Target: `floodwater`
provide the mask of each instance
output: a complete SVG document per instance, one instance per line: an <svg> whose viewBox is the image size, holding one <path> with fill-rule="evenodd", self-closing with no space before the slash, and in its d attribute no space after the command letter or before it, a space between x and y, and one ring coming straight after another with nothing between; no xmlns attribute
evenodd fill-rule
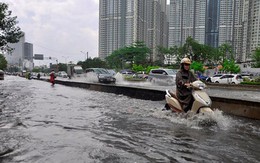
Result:
<svg viewBox="0 0 260 163"><path fill-rule="evenodd" d="M122 163L173 162L260 162L260 121L227 115L216 109L214 117L206 117L199 115L196 117L188 118L161 110L164 106L164 101L154 101L134 99L125 96L57 85L53 87L48 82L33 80L27 80L22 78L10 76L6 76L4 81L0 81L0 163L19 162L25 162L54 163L65 162L76 163L87 162Z"/></svg>

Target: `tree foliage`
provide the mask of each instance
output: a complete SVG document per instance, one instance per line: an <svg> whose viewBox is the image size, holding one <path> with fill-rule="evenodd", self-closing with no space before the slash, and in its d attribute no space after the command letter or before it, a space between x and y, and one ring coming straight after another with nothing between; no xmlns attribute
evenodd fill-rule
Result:
<svg viewBox="0 0 260 163"><path fill-rule="evenodd" d="M255 52L253 53L252 58L255 63L252 65L256 68L260 68L260 48L256 48Z"/></svg>
<svg viewBox="0 0 260 163"><path fill-rule="evenodd" d="M11 43L17 43L19 40L23 35L23 34L21 31L20 27L17 26L18 22L17 20L16 22L17 17L16 16L12 17L11 15L12 13L13 12L8 10L8 5L4 3L0 2L0 40L0 50L6 50L8 51L13 50L6 44Z"/></svg>
<svg viewBox="0 0 260 163"><path fill-rule="evenodd" d="M195 61L193 61L191 65L191 69L194 69L195 73L197 71L202 72L206 71L205 70L203 66L203 63Z"/></svg>
<svg viewBox="0 0 260 163"><path fill-rule="evenodd" d="M182 58L187 57L191 59L194 63L193 68L197 71L203 72L203 65L211 66L215 66L219 64L223 64L225 60L229 60L232 65L234 60L234 56L231 45L226 43L221 45L218 49L207 45L201 44L193 39L190 35L186 40L183 46L177 47L176 45L168 48L161 46L157 46L156 51L157 49L159 60L151 62L149 59L149 54L151 54L151 50L142 42L137 42L130 46L127 46L114 51L111 55L106 58L109 67L115 69L133 68L133 64L135 68L140 69L135 65L141 65L144 67L155 65L163 67L165 66L164 61L165 57L168 58L173 58L177 60L174 67L178 67ZM239 71L237 66L235 64L226 69L233 71L231 72Z"/></svg>
<svg viewBox="0 0 260 163"><path fill-rule="evenodd" d="M221 44L219 47L219 56L223 57L222 58L222 59L223 64L226 59L233 60L234 60L234 55L232 50L232 46L230 44L224 43L225 44Z"/></svg>
<svg viewBox="0 0 260 163"><path fill-rule="evenodd" d="M129 63L131 68L133 67L133 64L140 65L146 65L148 64L148 60L147 59L150 52L150 49L142 42L136 42L131 45L132 46L127 46L114 51L110 56L106 57L106 60L109 66L110 67L116 69L122 68L121 69L125 68L125 64L128 63Z"/></svg>
<svg viewBox="0 0 260 163"><path fill-rule="evenodd" d="M88 58L87 60L78 62L77 65L81 65L83 69L90 68L108 68L108 67L105 61L103 61L99 58L95 58L91 59L93 58Z"/></svg>
<svg viewBox="0 0 260 163"><path fill-rule="evenodd" d="M3 70L7 68L7 62L5 58L1 53L0 56L0 69Z"/></svg>
<svg viewBox="0 0 260 163"><path fill-rule="evenodd" d="M136 72L141 71L145 71L147 69L145 68L141 65L139 65L133 64L133 66L132 70Z"/></svg>
<svg viewBox="0 0 260 163"><path fill-rule="evenodd" d="M59 71L63 71L67 72L67 64L61 63L59 63L58 66Z"/></svg>
<svg viewBox="0 0 260 163"><path fill-rule="evenodd" d="M223 71L233 73L239 73L240 71L240 67L237 65L236 65L234 60L229 60L225 59L222 66L224 67L220 70Z"/></svg>

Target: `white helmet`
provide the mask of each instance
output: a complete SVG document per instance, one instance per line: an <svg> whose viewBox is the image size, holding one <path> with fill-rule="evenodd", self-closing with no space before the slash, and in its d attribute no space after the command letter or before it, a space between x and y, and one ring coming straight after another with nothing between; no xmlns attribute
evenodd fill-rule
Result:
<svg viewBox="0 0 260 163"><path fill-rule="evenodd" d="M181 60L181 64L185 64L183 63L187 64L191 64L191 60L188 58L184 58Z"/></svg>

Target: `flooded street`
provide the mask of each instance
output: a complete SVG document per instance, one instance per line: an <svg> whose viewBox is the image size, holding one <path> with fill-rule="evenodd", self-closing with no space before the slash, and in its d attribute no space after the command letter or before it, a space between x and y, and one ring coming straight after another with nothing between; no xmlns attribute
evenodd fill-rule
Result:
<svg viewBox="0 0 260 163"><path fill-rule="evenodd" d="M161 110L164 106L164 101L154 101L134 99L125 96L57 85L53 87L48 82L33 80L27 80L22 78L11 76L6 76L5 80L0 82L0 163L21 162L59 163L64 162L74 163L88 162L120 163L175 162L251 162L255 163L260 162L260 121L226 115L220 111L216 110L214 117L209 118L216 123L207 123L204 116L199 116L189 119Z"/></svg>

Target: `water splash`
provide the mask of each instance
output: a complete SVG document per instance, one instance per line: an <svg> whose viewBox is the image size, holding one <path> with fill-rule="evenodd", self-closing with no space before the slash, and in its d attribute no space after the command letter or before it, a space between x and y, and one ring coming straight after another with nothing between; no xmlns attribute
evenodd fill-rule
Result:
<svg viewBox="0 0 260 163"><path fill-rule="evenodd" d="M150 79L149 83L150 81L153 85L166 86L171 86L175 85L175 81L173 80L167 79L163 79L154 78Z"/></svg>
<svg viewBox="0 0 260 163"><path fill-rule="evenodd" d="M115 74L116 82L117 83L118 83L122 84L127 83L124 79L124 76L120 73L119 72Z"/></svg>
<svg viewBox="0 0 260 163"><path fill-rule="evenodd" d="M215 111L214 109L214 114L197 114L192 116L188 116L188 114L181 113L177 114L176 113L172 113L172 111L164 111L158 110L151 115L157 118L161 118L166 119L172 122L173 123L179 124L183 124L187 126L188 127L196 129L202 129L205 127L216 126L220 129L224 130L228 130L231 126L232 128L232 120L230 117L226 116L223 115L223 112L217 109Z"/></svg>
<svg viewBox="0 0 260 163"><path fill-rule="evenodd" d="M85 73L85 78L87 82L94 82L94 83L98 82L98 78L96 74L94 72L90 72L86 74Z"/></svg>
<svg viewBox="0 0 260 163"><path fill-rule="evenodd" d="M159 79L155 79L155 78L150 80L148 79L149 80L139 81L127 81L124 79L124 75L120 73L115 74L116 82L118 84L126 85L141 86L145 86L149 88L149 86L170 86L175 85L175 81L171 80Z"/></svg>

